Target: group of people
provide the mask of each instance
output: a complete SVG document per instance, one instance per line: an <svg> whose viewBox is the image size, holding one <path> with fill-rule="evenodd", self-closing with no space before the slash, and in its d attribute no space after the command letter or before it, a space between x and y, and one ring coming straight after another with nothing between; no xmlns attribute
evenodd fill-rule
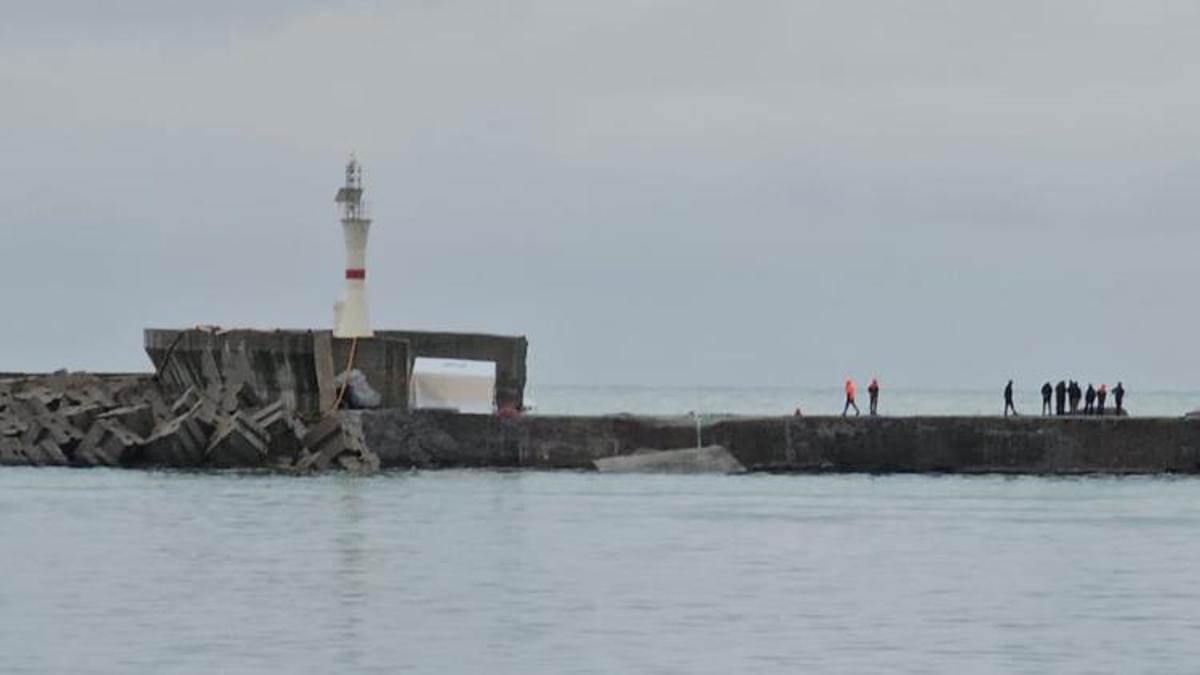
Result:
<svg viewBox="0 0 1200 675"><path fill-rule="evenodd" d="M1085 392L1077 381L1060 381L1056 386L1047 381L1041 388L1043 415L1076 415L1081 413L1085 415L1105 415L1109 391L1107 385L1102 383L1098 388L1089 383ZM1120 416L1124 414L1124 404L1125 390L1123 383L1119 382L1112 391L1115 407L1113 414ZM1009 380L1004 391L1005 405L1004 412L1005 416L1018 414L1013 401L1013 381ZM1081 401L1083 405L1082 411L1080 407Z"/></svg>
<svg viewBox="0 0 1200 675"><path fill-rule="evenodd" d="M1090 383L1085 391L1077 381L1060 381L1056 386L1047 381L1041 388L1043 415L1100 415L1111 414L1120 416L1125 414L1124 401L1126 390L1120 381L1112 391L1115 407L1112 413L1105 413L1109 392L1107 385L1102 383L1097 388ZM847 378L844 385L845 401L842 416L846 417L852 408L858 417L861 413L856 401L856 385L853 379ZM872 378L868 387L869 401L869 415L877 416L880 386L877 378ZM1018 415L1014 401L1014 382L1009 380L1004 390L1004 416ZM1084 405L1081 411L1080 402ZM801 414L798 408L796 415Z"/></svg>
<svg viewBox="0 0 1200 675"><path fill-rule="evenodd" d="M856 387L855 382L851 379L845 380L845 391L846 397L843 412L843 417L847 416L850 409L854 409L856 416L860 416L860 411L856 403ZM875 417L878 413L878 400L880 389L878 379L873 377L868 387L869 401L869 414Z"/></svg>

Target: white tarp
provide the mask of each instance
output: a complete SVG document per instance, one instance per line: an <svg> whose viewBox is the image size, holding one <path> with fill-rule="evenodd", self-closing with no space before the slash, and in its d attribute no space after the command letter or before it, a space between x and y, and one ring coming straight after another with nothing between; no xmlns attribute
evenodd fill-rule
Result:
<svg viewBox="0 0 1200 675"><path fill-rule="evenodd" d="M496 377L496 362L469 360L420 357L415 359L411 380L410 405L416 409L429 408L454 409L464 413L489 414L493 412Z"/></svg>

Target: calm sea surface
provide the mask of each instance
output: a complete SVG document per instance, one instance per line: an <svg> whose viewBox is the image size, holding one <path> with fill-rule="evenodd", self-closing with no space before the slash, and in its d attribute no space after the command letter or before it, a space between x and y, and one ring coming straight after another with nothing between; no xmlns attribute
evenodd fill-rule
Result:
<svg viewBox="0 0 1200 675"><path fill-rule="evenodd" d="M305 478L252 475L94 470L0 468L0 673L794 673L798 672L923 673L1195 673L1200 666L1200 480L1140 477L1079 479L898 476L622 476L569 473L455 471Z"/></svg>

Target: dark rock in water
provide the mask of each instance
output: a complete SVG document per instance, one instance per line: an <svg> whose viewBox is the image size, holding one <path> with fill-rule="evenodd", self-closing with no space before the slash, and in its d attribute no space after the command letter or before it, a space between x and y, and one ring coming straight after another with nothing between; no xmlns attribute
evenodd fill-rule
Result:
<svg viewBox="0 0 1200 675"><path fill-rule="evenodd" d="M709 447L660 451L650 450L640 450L631 455L625 455L596 459L593 463L598 471L605 473L665 473L680 474L713 473L727 474L744 472L745 468L726 448L719 446L707 446Z"/></svg>

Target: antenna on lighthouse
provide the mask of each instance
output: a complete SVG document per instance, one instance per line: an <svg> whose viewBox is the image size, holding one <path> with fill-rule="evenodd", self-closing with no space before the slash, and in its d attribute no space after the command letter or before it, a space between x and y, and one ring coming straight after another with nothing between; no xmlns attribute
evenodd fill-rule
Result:
<svg viewBox="0 0 1200 675"><path fill-rule="evenodd" d="M366 272L366 248L371 220L367 215L365 204L362 199L363 190L361 166L353 154L345 168L345 185L338 190L335 200L341 208L341 220L345 243L345 294L334 306L335 321L333 335L340 338L373 337L368 316L365 284Z"/></svg>

